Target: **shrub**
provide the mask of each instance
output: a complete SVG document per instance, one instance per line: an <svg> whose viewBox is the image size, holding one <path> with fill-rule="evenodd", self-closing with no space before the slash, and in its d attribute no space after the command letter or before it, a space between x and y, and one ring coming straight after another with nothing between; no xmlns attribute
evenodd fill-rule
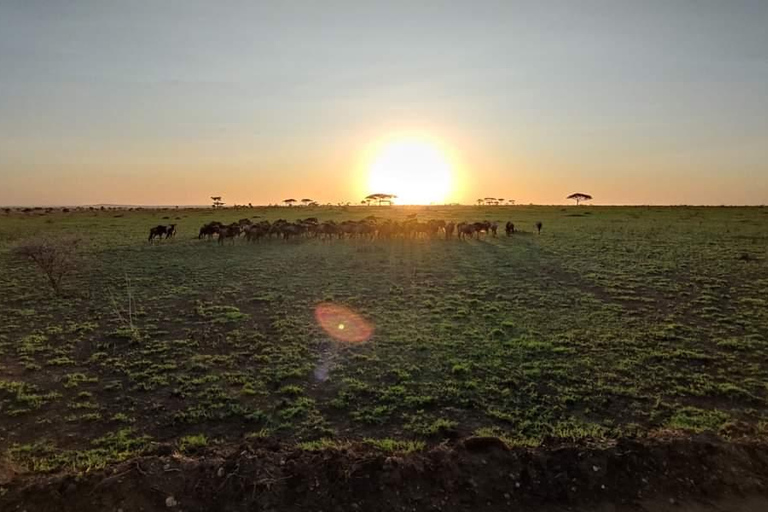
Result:
<svg viewBox="0 0 768 512"><path fill-rule="evenodd" d="M39 235L22 241L14 249L14 254L30 261L45 275L52 289L56 295L60 295L62 280L77 268L79 260L79 251L82 241L80 237L72 235L59 236Z"/></svg>

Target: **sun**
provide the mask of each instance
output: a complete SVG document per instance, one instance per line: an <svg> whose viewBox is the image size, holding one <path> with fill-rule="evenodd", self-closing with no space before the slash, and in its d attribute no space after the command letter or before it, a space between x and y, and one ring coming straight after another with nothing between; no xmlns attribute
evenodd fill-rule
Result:
<svg viewBox="0 0 768 512"><path fill-rule="evenodd" d="M398 204L421 204L444 203L451 192L453 177L453 170L449 159L438 143L421 137L403 137L387 141L376 152L369 166L369 188L372 193L394 194Z"/></svg>

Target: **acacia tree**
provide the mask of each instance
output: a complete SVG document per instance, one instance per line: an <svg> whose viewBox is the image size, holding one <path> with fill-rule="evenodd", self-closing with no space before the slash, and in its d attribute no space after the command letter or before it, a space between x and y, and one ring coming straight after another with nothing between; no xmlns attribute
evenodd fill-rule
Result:
<svg viewBox="0 0 768 512"><path fill-rule="evenodd" d="M296 199L290 198L288 199L284 199L283 201L286 205L290 207L294 203L296 202Z"/></svg>
<svg viewBox="0 0 768 512"><path fill-rule="evenodd" d="M583 193L574 193L567 197L567 199L575 200L577 206L583 201L587 201L593 199L591 195Z"/></svg>
<svg viewBox="0 0 768 512"><path fill-rule="evenodd" d="M312 199L308 198L303 198L302 200L301 198L301 202L304 206L308 206L311 205L309 204L315 202Z"/></svg>
<svg viewBox="0 0 768 512"><path fill-rule="evenodd" d="M82 241L80 237L73 235L52 236L43 234L35 236L23 241L13 249L13 253L32 262L46 277L54 293L58 296L61 292L61 285L64 278L77 269L79 262L79 251Z"/></svg>
<svg viewBox="0 0 768 512"><path fill-rule="evenodd" d="M392 204L392 201L398 196L391 194L375 193L377 194L371 194L365 197L364 201L372 202L376 201L380 207L384 203Z"/></svg>
<svg viewBox="0 0 768 512"><path fill-rule="evenodd" d="M476 200L477 204L479 205L483 205L485 202L485 200L481 198L480 198Z"/></svg>
<svg viewBox="0 0 768 512"><path fill-rule="evenodd" d="M223 207L225 203L221 201L223 200L221 196L211 196L213 203L212 207L215 209Z"/></svg>

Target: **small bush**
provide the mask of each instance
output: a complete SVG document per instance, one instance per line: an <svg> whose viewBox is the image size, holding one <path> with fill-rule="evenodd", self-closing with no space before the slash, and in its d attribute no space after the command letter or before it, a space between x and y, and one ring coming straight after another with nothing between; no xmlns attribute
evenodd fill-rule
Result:
<svg viewBox="0 0 768 512"><path fill-rule="evenodd" d="M22 241L13 250L14 254L30 261L45 275L52 289L56 295L60 295L62 280L77 268L79 261L79 251L83 241L79 236L69 235L55 236L47 235L38 235Z"/></svg>

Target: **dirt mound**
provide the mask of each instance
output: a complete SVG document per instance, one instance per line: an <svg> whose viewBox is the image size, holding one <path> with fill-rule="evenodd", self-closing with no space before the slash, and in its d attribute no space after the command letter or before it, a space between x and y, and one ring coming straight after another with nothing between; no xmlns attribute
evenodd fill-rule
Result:
<svg viewBox="0 0 768 512"><path fill-rule="evenodd" d="M137 510L230 511L262 510L287 511L358 510L363 511L566 510L635 510L642 504L645 510L713 510L707 505L738 497L738 503L726 510L768 510L768 445L755 442L727 443L715 438L700 437L687 439L623 440L609 446L587 443L549 446L537 449L510 449L497 438L471 438L405 456L388 455L361 445L311 452L268 441L204 453L192 458L162 451L80 477L73 475L33 476L15 475L0 494L0 511L132 511Z"/></svg>

